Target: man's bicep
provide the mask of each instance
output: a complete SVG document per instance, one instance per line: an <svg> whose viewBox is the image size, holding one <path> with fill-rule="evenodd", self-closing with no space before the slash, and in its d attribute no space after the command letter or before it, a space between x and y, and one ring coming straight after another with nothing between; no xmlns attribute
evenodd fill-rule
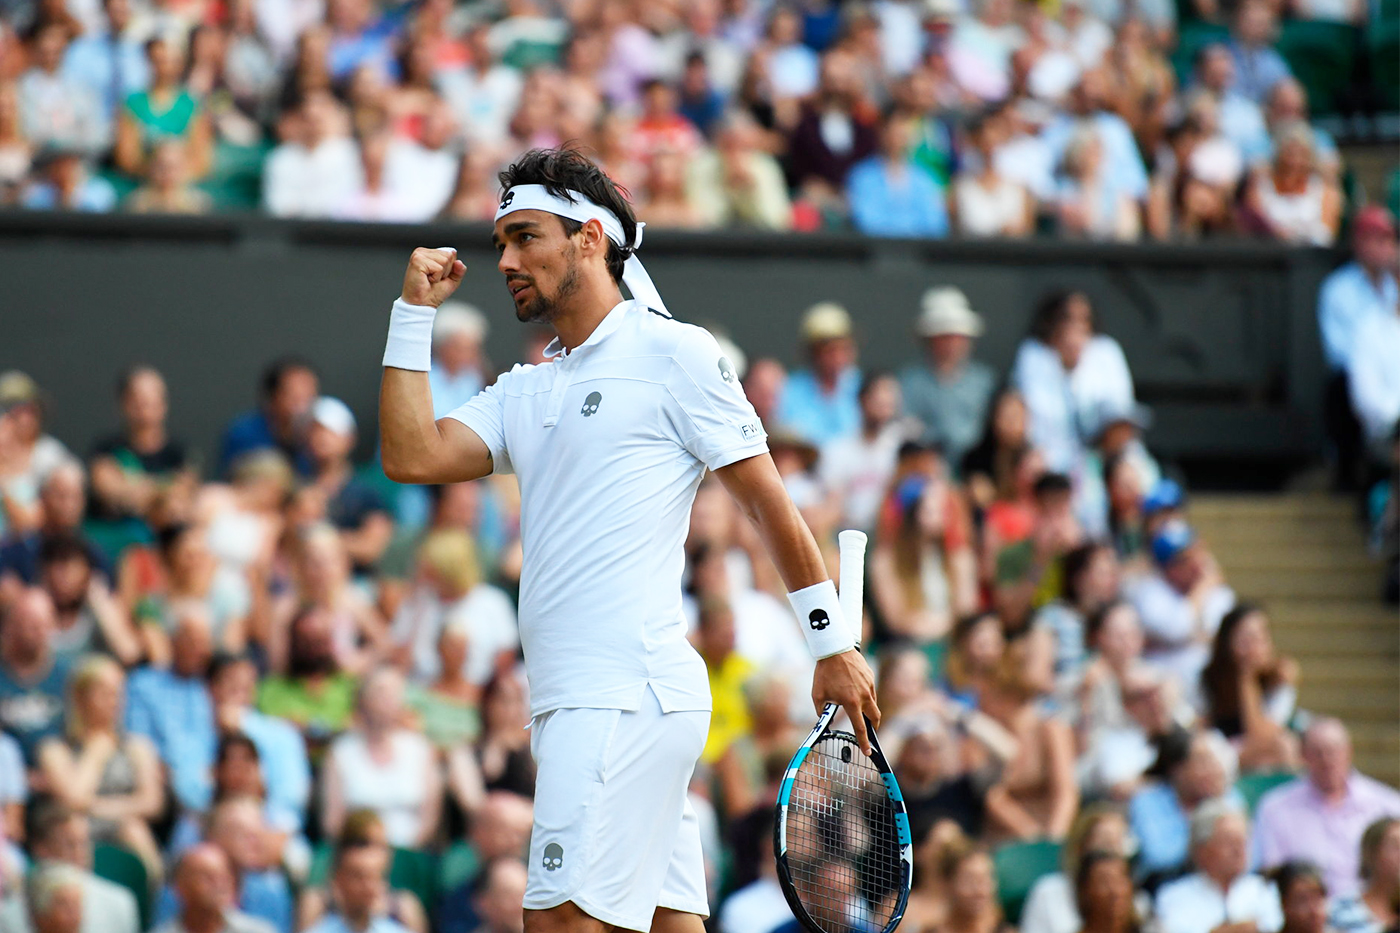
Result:
<svg viewBox="0 0 1400 933"><path fill-rule="evenodd" d="M463 422L451 417L445 417L437 420L436 424L442 443L442 454L438 464L437 483L454 483L470 481L490 475L495 470L495 458L489 446L477 432Z"/></svg>
<svg viewBox="0 0 1400 933"><path fill-rule="evenodd" d="M770 454L764 451L718 468L713 471L736 502L746 513L752 516L764 502L780 496L786 496L785 487Z"/></svg>

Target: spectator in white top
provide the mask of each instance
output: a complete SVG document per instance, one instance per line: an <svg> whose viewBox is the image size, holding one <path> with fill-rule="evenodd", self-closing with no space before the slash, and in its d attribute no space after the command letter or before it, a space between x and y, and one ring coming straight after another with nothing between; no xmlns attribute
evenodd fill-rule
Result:
<svg viewBox="0 0 1400 933"><path fill-rule="evenodd" d="M1196 87L1210 96L1218 107L1219 127L1226 137L1238 146L1241 154L1248 163L1252 164L1267 156L1272 146L1264 116L1259 105L1235 89L1235 64L1227 46L1222 43L1213 43L1202 48L1196 53L1194 74Z"/></svg>
<svg viewBox="0 0 1400 933"><path fill-rule="evenodd" d="M1304 122L1295 122L1276 131L1274 156L1270 165L1256 174L1245 195L1245 202L1263 232L1277 240L1296 245L1331 246L1336 236L1341 217L1342 197L1340 189L1317 171L1316 149L1311 129Z"/></svg>
<svg viewBox="0 0 1400 933"><path fill-rule="evenodd" d="M1180 521L1172 521L1159 530L1150 546L1156 571L1129 588L1129 597L1137 608L1147 637L1146 660L1172 674L1183 687L1193 690L1208 659L1211 642L1223 617L1235 604L1235 594L1225 583L1218 564L1188 525Z"/></svg>
<svg viewBox="0 0 1400 933"><path fill-rule="evenodd" d="M109 142L110 121L103 120L98 99L91 88L66 72L62 67L70 38L68 27L60 22L50 22L39 29L32 42L32 66L20 77L18 84L21 118L26 138L35 146L55 145L93 155Z"/></svg>
<svg viewBox="0 0 1400 933"><path fill-rule="evenodd" d="M1083 928L1074 890L1082 859L1090 853L1097 852L1128 858L1132 850L1127 820L1121 809L1111 804L1098 803L1085 806L1076 819L1066 839L1062 853L1064 870L1041 877L1030 890L1020 922L1020 933L1079 933Z"/></svg>
<svg viewBox="0 0 1400 933"><path fill-rule="evenodd" d="M1110 89L1108 76L1103 69L1091 69L1085 71L1071 93L1066 111L1058 114L1043 132L1042 138L1052 151L1055 161L1062 161L1077 132L1087 124L1099 137L1102 143L1109 187L1138 201L1145 201L1148 191L1148 176L1131 129L1126 121L1108 108Z"/></svg>
<svg viewBox="0 0 1400 933"><path fill-rule="evenodd" d="M1292 123L1301 122L1308 124L1313 133L1318 171L1329 181L1335 182L1341 174L1341 159L1334 138L1324 130L1311 124L1307 91L1303 84L1295 78L1287 77L1278 81L1268 95L1264 112L1266 124L1271 134ZM1272 137L1268 141L1268 154L1272 156L1273 142Z"/></svg>
<svg viewBox="0 0 1400 933"><path fill-rule="evenodd" d="M1072 474L1083 459L1085 441L1097 435L1102 411L1128 410L1135 404L1132 377L1120 346L1112 337L1096 332L1092 305L1083 291L1054 292L1042 300L1033 319L1030 336L1022 342L1012 368L1011 383L1021 391L1030 416L1029 435L1033 444L1042 451L1048 470Z"/></svg>
<svg viewBox="0 0 1400 933"><path fill-rule="evenodd" d="M1392 291L1389 306L1367 316L1358 322L1347 371L1351 404L1376 458L1385 463L1386 444L1391 441L1400 422L1400 365L1395 364L1400 358L1400 305Z"/></svg>
<svg viewBox="0 0 1400 933"><path fill-rule="evenodd" d="M1091 127L1084 127L1073 136L1065 150L1062 165L1063 178L1056 204L1057 226L1060 233L1071 238L1084 238L1101 241L1132 241L1140 235L1142 223L1138 202L1126 191L1115 186L1113 176L1105 162L1105 148L1100 134Z"/></svg>
<svg viewBox="0 0 1400 933"><path fill-rule="evenodd" d="M487 383L489 366L484 356L482 346L489 332L489 325L484 315L476 307L461 301L444 302L433 322L433 366L429 374L435 417L442 417L476 395Z"/></svg>
<svg viewBox="0 0 1400 933"><path fill-rule="evenodd" d="M443 791L442 777L433 748L423 734L400 727L405 713L402 676L390 668L381 668L366 676L358 692L356 725L331 743L323 773L322 825L327 835L338 836L349 812L366 808L375 811L383 821L387 842L394 847L419 848L437 836Z"/></svg>
<svg viewBox="0 0 1400 933"><path fill-rule="evenodd" d="M1244 814L1228 801L1217 799L1202 804L1191 817L1191 856L1198 871L1163 887L1156 896L1156 913L1163 933L1232 933L1253 929L1259 933L1273 933L1282 926L1282 916L1277 889L1262 877L1248 871L1248 830Z"/></svg>
<svg viewBox="0 0 1400 933"><path fill-rule="evenodd" d="M967 126L967 139L976 158L970 160L954 181L950 210L956 229L965 237L1017 237L1029 235L1034 228L1034 201L1025 185L1000 173L995 155L998 148L1008 140L1009 132L1007 112L1003 108L974 117Z"/></svg>
<svg viewBox="0 0 1400 933"><path fill-rule="evenodd" d="M490 27L480 23L466 33L464 41L472 60L465 70L440 73L438 77L443 95L448 102L469 143L482 146L495 146L507 140L509 122L521 94L523 82L519 71L499 63L488 39Z"/></svg>
<svg viewBox="0 0 1400 933"><path fill-rule="evenodd" d="M1352 221L1353 259L1327 277L1319 292L1317 313L1325 357L1331 373L1324 401L1324 417L1337 457L1337 485L1344 488L1354 483L1360 454L1361 428L1352 412L1347 373L1356 345L1356 334L1361 324L1370 318L1392 316L1400 301L1400 287L1396 276L1397 242L1395 222L1387 210L1379 205L1370 205L1359 210Z"/></svg>
<svg viewBox="0 0 1400 933"><path fill-rule="evenodd" d="M769 19L765 43L768 48L768 69L773 93L776 98L803 98L816 89L819 76L819 60L816 52L801 42L802 23L799 14L789 6L777 6Z"/></svg>
<svg viewBox="0 0 1400 933"><path fill-rule="evenodd" d="M273 215L281 217L329 217L360 187L362 170L357 146L353 140L339 133L342 122L337 103L328 90L309 91L295 112L287 115L287 140L269 154L264 171L264 206Z"/></svg>
<svg viewBox="0 0 1400 933"><path fill-rule="evenodd" d="M858 433L832 441L823 449L819 462L821 478L827 490L839 499L843 527L873 531L888 484L894 472L899 447L917 431L917 426L901 416L902 394L898 380L889 372L874 372L865 374L858 396L862 424Z"/></svg>

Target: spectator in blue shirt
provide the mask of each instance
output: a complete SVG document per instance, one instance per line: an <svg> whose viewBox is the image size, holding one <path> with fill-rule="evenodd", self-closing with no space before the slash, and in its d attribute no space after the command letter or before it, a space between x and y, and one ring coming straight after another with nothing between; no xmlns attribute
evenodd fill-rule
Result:
<svg viewBox="0 0 1400 933"><path fill-rule="evenodd" d="M1341 489L1354 488L1357 482L1357 470L1364 459L1361 428L1351 409L1347 370L1359 324L1372 316L1390 314L1400 301L1396 275L1397 241L1394 221L1382 206L1369 206L1359 211L1353 221L1353 260L1333 272L1323 283L1319 293L1317 313L1325 357L1331 373L1325 392L1324 421L1336 454L1335 485Z"/></svg>
<svg viewBox="0 0 1400 933"><path fill-rule="evenodd" d="M707 61L702 50L696 49L687 56L680 83L678 107L679 113L708 136L723 114L725 101L724 96L712 85Z"/></svg>
<svg viewBox="0 0 1400 933"><path fill-rule="evenodd" d="M53 650L52 643L56 633L56 612L51 599L43 589L27 588L17 594L7 607L0 625L0 725L19 742L29 765L33 767L38 746L43 739L59 734L62 728L68 666Z"/></svg>
<svg viewBox="0 0 1400 933"><path fill-rule="evenodd" d="M259 407L235 417L224 433L219 461L219 474L226 476L235 460L245 453L270 448L280 449L302 475L309 474L311 465L306 448L306 431L311 407L318 395L319 381L316 373L309 363L297 357L286 357L272 363L264 372L261 385L261 398Z"/></svg>
<svg viewBox="0 0 1400 933"><path fill-rule="evenodd" d="M1096 131L1103 145L1104 165L1110 188L1127 194L1138 202L1145 201L1148 189L1148 175L1131 129L1124 119L1107 108L1108 89L1106 76L1102 71L1095 69L1084 72L1070 96L1068 112L1060 113L1042 132L1041 139L1052 153L1055 165L1061 163L1077 131L1086 123Z"/></svg>
<svg viewBox="0 0 1400 933"><path fill-rule="evenodd" d="M113 578L110 562L99 547L81 534L81 525L87 503L85 480L81 466L74 462L64 462L49 473L40 489L41 525L35 530L0 541L0 592L5 592L17 585L37 585L40 581L40 555L45 542L59 538L75 538L82 542L90 563L109 583Z"/></svg>
<svg viewBox="0 0 1400 933"><path fill-rule="evenodd" d="M117 201L115 189L105 179L91 175L82 152L70 148L56 147L41 152L34 162L39 180L26 189L21 198L22 207L37 210L64 210L80 212L105 213L115 209Z"/></svg>
<svg viewBox="0 0 1400 933"><path fill-rule="evenodd" d="M1273 8L1267 0L1245 0L1238 9L1229 47L1235 62L1235 90L1260 105L1265 103L1269 94L1277 82L1292 75L1290 67L1277 50L1272 47L1276 33L1277 25Z"/></svg>
<svg viewBox="0 0 1400 933"><path fill-rule="evenodd" d="M911 159L913 136L911 124L903 117L893 116L886 121L881 134L881 152L853 166L847 181L847 198L854 224L861 232L872 236L941 238L948 234L948 215L943 190L932 177Z"/></svg>
<svg viewBox="0 0 1400 933"><path fill-rule="evenodd" d="M1252 165L1265 159L1271 154L1273 146L1261 107L1256 101L1243 95L1237 88L1235 61L1229 48L1223 43L1212 43L1201 48L1196 55L1194 73L1196 87L1209 94L1216 104L1220 133L1237 146L1245 163Z"/></svg>
<svg viewBox="0 0 1400 933"><path fill-rule="evenodd" d="M856 363L856 348L849 314L843 307L831 302L822 302L809 308L802 319L801 332L812 367L794 373L786 380L778 408L778 426L791 430L818 447L855 433L860 423L858 396L861 375Z"/></svg>
<svg viewBox="0 0 1400 933"><path fill-rule="evenodd" d="M326 498L326 518L339 531L347 552L357 572L366 572L378 561L393 535L393 525L384 502L375 489L355 477L349 455L356 444L357 422L349 407L339 399L323 396L313 404L307 438L307 446L313 465L315 484Z"/></svg>
<svg viewBox="0 0 1400 933"><path fill-rule="evenodd" d="M410 933L409 929L385 913L385 906L390 902L387 878L390 866L390 852L386 846L360 841L343 843L337 847L331 884L334 894L335 911L310 928L306 933Z"/></svg>
<svg viewBox="0 0 1400 933"><path fill-rule="evenodd" d="M66 76L90 88L100 103L99 108L104 125L104 137L110 139L113 134L113 121L128 95L147 89L150 81L150 68L144 45L128 33L132 17L131 0L104 0L103 7L107 28L103 33L83 35L74 40L65 54L62 70Z"/></svg>

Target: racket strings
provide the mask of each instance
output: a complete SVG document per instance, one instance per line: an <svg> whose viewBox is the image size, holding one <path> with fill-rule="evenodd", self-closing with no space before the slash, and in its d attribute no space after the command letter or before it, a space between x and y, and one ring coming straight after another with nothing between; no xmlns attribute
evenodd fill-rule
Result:
<svg viewBox="0 0 1400 933"><path fill-rule="evenodd" d="M849 735L827 735L814 744L795 777L787 815L786 833L788 868L792 882L812 919L827 933L880 933L894 918L896 894L904 879L895 813L881 775Z"/></svg>

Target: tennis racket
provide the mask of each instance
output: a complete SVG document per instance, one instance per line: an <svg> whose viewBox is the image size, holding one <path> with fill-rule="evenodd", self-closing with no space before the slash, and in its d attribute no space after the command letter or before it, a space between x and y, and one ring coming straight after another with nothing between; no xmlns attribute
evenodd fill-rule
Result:
<svg viewBox="0 0 1400 933"><path fill-rule="evenodd" d="M867 758L852 733L831 728L839 707L828 702L810 734L791 759L779 790L774 846L780 884L795 917L809 933L892 933L902 919L912 883L912 840L906 808L893 771L880 748L873 726L865 720L872 752ZM860 628L866 534L849 530L840 532L840 604L849 624Z"/></svg>

